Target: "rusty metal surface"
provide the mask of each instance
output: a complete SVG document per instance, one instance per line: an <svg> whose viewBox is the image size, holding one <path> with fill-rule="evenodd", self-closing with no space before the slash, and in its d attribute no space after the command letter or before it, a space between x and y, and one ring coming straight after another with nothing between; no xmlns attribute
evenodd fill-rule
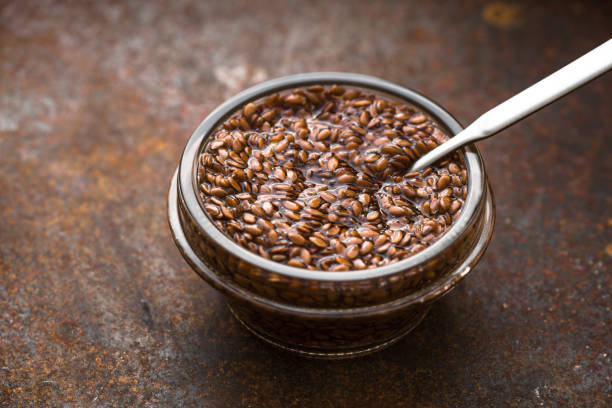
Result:
<svg viewBox="0 0 612 408"><path fill-rule="evenodd" d="M610 2L366 2L203 2L193 1L101 2L1 1L0 6L0 406L404 407L545 406L603 407L612 404L610 310L612 242L611 182L612 74L608 74L494 138L480 144L496 196L498 222L492 243L477 269L459 288L434 306L428 317L408 338L389 349L366 358L337 362L304 360L263 345L235 322L220 297L188 268L171 241L165 217L168 182L188 136L208 112L234 92L266 78L313 70L353 71L378 76L418 90L440 102L464 123L610 37L612 10Z"/></svg>

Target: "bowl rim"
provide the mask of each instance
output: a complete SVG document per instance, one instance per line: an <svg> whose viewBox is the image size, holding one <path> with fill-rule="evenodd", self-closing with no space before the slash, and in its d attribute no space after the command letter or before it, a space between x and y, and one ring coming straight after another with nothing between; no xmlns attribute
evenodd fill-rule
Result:
<svg viewBox="0 0 612 408"><path fill-rule="evenodd" d="M456 134L462 130L460 123L447 111L429 98L415 91L376 77L360 74L337 72L314 72L281 77L264 82L249 88L229 98L215 109L203 120L190 137L181 156L178 172L178 192L187 211L199 230L227 251L243 261L269 271L292 278L321 281L352 281L379 278L415 268L435 258L443 252L467 229L483 197L485 186L483 162L474 144L461 149L465 158L465 163L468 174L468 193L460 215L450 228L435 243L418 253L395 263L376 268L338 272L316 271L290 266L266 259L252 252L236 243L213 224L204 211L197 196L197 163L203 142L210 132L215 130L220 123L246 104L271 94L289 89L313 85L329 85L334 84L360 87L390 95L405 101L423 110L452 135Z"/></svg>

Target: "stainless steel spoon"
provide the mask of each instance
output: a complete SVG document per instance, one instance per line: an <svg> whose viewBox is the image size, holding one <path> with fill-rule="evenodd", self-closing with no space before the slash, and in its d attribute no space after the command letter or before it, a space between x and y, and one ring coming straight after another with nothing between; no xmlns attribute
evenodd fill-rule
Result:
<svg viewBox="0 0 612 408"><path fill-rule="evenodd" d="M569 64L504 102L485 113L462 131L420 158L411 167L410 171L419 171L466 144L492 136L536 111L600 75L612 68L612 39L611 39Z"/></svg>

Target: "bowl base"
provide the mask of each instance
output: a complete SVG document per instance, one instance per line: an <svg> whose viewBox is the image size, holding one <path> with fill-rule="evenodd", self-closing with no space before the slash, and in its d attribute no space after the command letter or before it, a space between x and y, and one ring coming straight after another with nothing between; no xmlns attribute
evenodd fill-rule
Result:
<svg viewBox="0 0 612 408"><path fill-rule="evenodd" d="M254 335L265 342L283 350L291 352L307 358L334 360L355 358L367 355L384 349L396 343L418 326L427 314L431 307L426 307L406 326L397 334L393 337L382 342L368 344L360 347L348 348L344 349L340 348L328 349L305 347L298 344L290 344L280 340L256 328L240 317L238 313L233 309L230 303L227 303L228 308L236 320L244 327Z"/></svg>

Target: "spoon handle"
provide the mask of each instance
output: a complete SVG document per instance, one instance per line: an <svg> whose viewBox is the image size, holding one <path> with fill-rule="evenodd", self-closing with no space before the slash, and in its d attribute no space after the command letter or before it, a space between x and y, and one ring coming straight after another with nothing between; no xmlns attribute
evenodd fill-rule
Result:
<svg viewBox="0 0 612 408"><path fill-rule="evenodd" d="M414 163L409 171L417 171L426 167L462 146L491 136L556 100L589 81L604 73L612 68L612 39L611 39L545 78L483 114L464 130L423 156Z"/></svg>

